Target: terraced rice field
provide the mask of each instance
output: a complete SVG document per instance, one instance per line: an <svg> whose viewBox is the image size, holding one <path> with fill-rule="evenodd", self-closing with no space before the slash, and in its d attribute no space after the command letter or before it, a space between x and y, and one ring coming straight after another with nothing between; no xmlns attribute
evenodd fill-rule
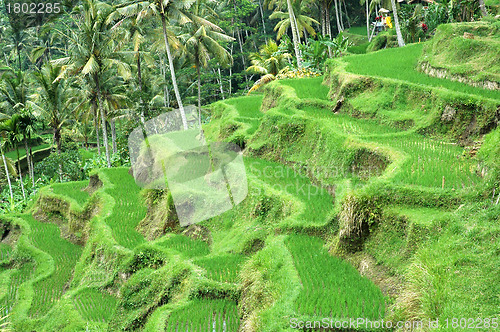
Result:
<svg viewBox="0 0 500 332"><path fill-rule="evenodd" d="M190 258L202 256L209 255L210 249L207 243L203 241L199 240L195 240L183 235L171 234L162 239L158 240L156 243L157 245L171 249L176 250L187 258Z"/></svg>
<svg viewBox="0 0 500 332"><path fill-rule="evenodd" d="M29 280L35 271L36 265L32 262L26 262L21 266L15 269L9 269L2 271L0 269L0 277L5 277L8 272L10 279L8 290L6 294L0 295L0 316L5 316L12 312L13 308L17 302L18 298L18 292L19 288L25 281Z"/></svg>
<svg viewBox="0 0 500 332"><path fill-rule="evenodd" d="M188 331L204 332L208 331L223 332L237 332L240 324L236 303L226 300L216 300L194 299L185 306L178 309L171 313L165 331L169 332Z"/></svg>
<svg viewBox="0 0 500 332"><path fill-rule="evenodd" d="M323 241L318 238L302 235L290 235L287 239L286 244L291 253L303 287L295 303L297 312L305 315L321 317L332 317L338 319L343 319L363 317L373 320L383 318L385 311L385 302L383 294L370 280L361 276L352 265L336 257L331 256L323 246Z"/></svg>
<svg viewBox="0 0 500 332"><path fill-rule="evenodd" d="M137 186L133 177L128 174L128 168L113 168L102 171L113 185L113 188L106 189L106 193L112 196L115 201L112 214L106 218L106 222L111 228L113 232L113 236L120 245L130 249L145 241L143 236L137 232L135 228L138 224L146 215L146 207L141 204L136 204L142 200L140 193L141 188Z"/></svg>
<svg viewBox="0 0 500 332"><path fill-rule="evenodd" d="M117 302L117 299L113 296L97 289L93 288L87 288L75 295L73 299L74 306L83 318L88 321L99 322L106 322L110 320L115 310Z"/></svg>
<svg viewBox="0 0 500 332"><path fill-rule="evenodd" d="M88 186L88 180L84 181L73 182L63 183L56 183L51 186L54 193L59 195L68 197L75 200L79 205L83 206L90 196L86 191L81 191Z"/></svg>
<svg viewBox="0 0 500 332"><path fill-rule="evenodd" d="M82 252L82 247L74 244L62 238L59 227L55 224L38 222L30 215L23 215L22 217L29 225L31 229L30 239L35 246L39 249L50 255L54 261L54 270L50 275L34 284L34 294L32 304L30 308L29 315L35 317L46 314L56 301L64 294L66 285L71 279L74 267Z"/></svg>
<svg viewBox="0 0 500 332"><path fill-rule="evenodd" d="M234 283L238 281L238 276L241 266L247 258L243 255L228 254L224 255L199 258L193 262L207 271L207 277L213 280L221 282L227 282Z"/></svg>
<svg viewBox="0 0 500 332"><path fill-rule="evenodd" d="M372 53L346 57L343 61L348 63L346 70L351 73L379 77L385 77L433 87L442 87L454 91L483 96L494 99L500 100L500 92L496 91L473 87L462 83L445 79L434 78L423 73L415 70L416 65L424 44L414 44L401 48L391 48Z"/></svg>

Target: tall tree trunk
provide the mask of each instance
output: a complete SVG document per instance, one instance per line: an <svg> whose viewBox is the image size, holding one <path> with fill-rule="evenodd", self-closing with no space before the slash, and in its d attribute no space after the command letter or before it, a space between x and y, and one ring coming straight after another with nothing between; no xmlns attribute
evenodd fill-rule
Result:
<svg viewBox="0 0 500 332"><path fill-rule="evenodd" d="M61 144L61 134L60 129L57 125L53 130L54 130L54 141L56 145L56 150L58 155L60 156L62 151ZM62 181L62 165L60 160L58 165L59 171L59 177L61 183Z"/></svg>
<svg viewBox="0 0 500 332"><path fill-rule="evenodd" d="M12 186L10 178L10 176L6 159L3 149L0 141L0 150L2 157L4 165L6 177L8 182L9 189L11 202L11 209L14 205L14 200Z"/></svg>
<svg viewBox="0 0 500 332"><path fill-rule="evenodd" d="M236 34L238 42L240 49L243 67L246 69L246 63L243 48L243 43L242 38L240 33L240 29L236 26ZM237 12L237 9L235 1L233 0L232 2L233 4L234 12ZM247 81L248 83L248 77L245 70L244 74L246 83ZM235 26L234 22L234 18L232 18L232 25Z"/></svg>
<svg viewBox="0 0 500 332"><path fill-rule="evenodd" d="M302 66L301 56L299 48L299 44L300 42L298 38L298 32L297 28L291 0L287 0L288 11L289 15L290 24L292 31L292 36L297 63L297 67L300 69Z"/></svg>
<svg viewBox="0 0 500 332"><path fill-rule="evenodd" d="M96 133L96 137L98 154L99 156L101 155L100 140L98 119L99 117L97 111L97 106L95 102L96 101L92 101L92 107L94 115L94 125Z"/></svg>
<svg viewBox="0 0 500 332"><path fill-rule="evenodd" d="M223 87L221 72L220 65L218 65L218 79L221 95L223 100L225 99Z"/></svg>
<svg viewBox="0 0 500 332"><path fill-rule="evenodd" d="M326 34L326 27L325 20L326 22L326 17L325 6L326 8L325 0L321 0L319 6L320 22L321 28L321 32L324 37Z"/></svg>
<svg viewBox="0 0 500 332"><path fill-rule="evenodd" d="M105 147L105 151L107 163L107 167L111 169L111 163L107 132L106 121L106 116L103 104L101 91L98 77L94 75L94 79L96 87L98 100L98 106L100 113L101 119L101 123L103 135L103 142Z"/></svg>
<svg viewBox="0 0 500 332"><path fill-rule="evenodd" d="M266 29L265 25L264 16L263 8L261 0L259 0L258 3L259 3L260 15L262 20L263 30L264 34L266 34Z"/></svg>
<svg viewBox="0 0 500 332"><path fill-rule="evenodd" d="M117 152L116 132L116 124L114 119L112 119L111 121L110 119L110 123L112 134L112 141L113 153L116 154Z"/></svg>
<svg viewBox="0 0 500 332"><path fill-rule="evenodd" d="M402 36L397 12L397 8L395 0L391 0L391 5L393 10L394 18L394 23L397 35L397 38L399 47L401 47L405 46L405 43Z"/></svg>
<svg viewBox="0 0 500 332"><path fill-rule="evenodd" d="M347 20L348 28L351 28L350 21L348 14L348 10L346 5L345 0L342 0L343 6L344 4L345 15Z"/></svg>
<svg viewBox="0 0 500 332"><path fill-rule="evenodd" d="M333 0L334 2L335 8L336 20L337 24L337 28L338 32L344 31L343 30L343 29L340 22L339 12L339 8L337 0Z"/></svg>
<svg viewBox="0 0 500 332"><path fill-rule="evenodd" d="M367 35L369 43L371 41L370 34L370 27L369 20L370 16L369 5L369 0L365 0L366 20Z"/></svg>
<svg viewBox="0 0 500 332"><path fill-rule="evenodd" d="M26 195L25 193L23 180L21 167L20 163L20 159L19 150L18 146L16 144L17 159L17 163L18 167L19 177L21 185L22 192L24 200L26 200Z"/></svg>
<svg viewBox="0 0 500 332"><path fill-rule="evenodd" d="M173 59L171 52L166 29L166 20L163 7L162 6L161 20L163 32L165 46L169 64L171 74L172 82L174 90L182 120L184 130L188 129L187 121L185 113L180 94L177 83Z"/></svg>
<svg viewBox="0 0 500 332"><path fill-rule="evenodd" d="M199 55L197 53L195 62L197 73L197 77L198 83L197 81L198 95L198 121L200 129L201 130L202 130L201 123L201 75L199 59Z"/></svg>
<svg viewBox="0 0 500 332"><path fill-rule="evenodd" d="M479 2L479 7L481 11L481 14L483 17L488 16L488 13L485 6L484 0L478 0Z"/></svg>
<svg viewBox="0 0 500 332"><path fill-rule="evenodd" d="M30 153L30 150L28 146L28 142L27 137L24 137L24 142L26 154L26 159L28 164L29 176L31 177L33 188L35 183L34 180L32 165Z"/></svg>
<svg viewBox="0 0 500 332"><path fill-rule="evenodd" d="M341 22L342 31L345 30L343 19L342 4L341 0L337 0L338 2L339 10L340 24Z"/></svg>
<svg viewBox="0 0 500 332"><path fill-rule="evenodd" d="M142 123L145 123L145 107L143 97L143 88L142 79L141 64L140 53L138 50L136 54L137 73L138 77L138 81L140 97L140 104L141 110L140 119Z"/></svg>

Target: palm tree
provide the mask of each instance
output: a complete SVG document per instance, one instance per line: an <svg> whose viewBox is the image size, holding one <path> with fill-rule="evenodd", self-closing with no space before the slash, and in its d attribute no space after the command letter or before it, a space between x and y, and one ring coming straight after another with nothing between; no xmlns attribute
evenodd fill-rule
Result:
<svg viewBox="0 0 500 332"><path fill-rule="evenodd" d="M395 0L391 0L391 4L394 16L394 24L396 31L399 48L405 46L405 43L403 39L399 22L399 20L397 12L397 8Z"/></svg>
<svg viewBox="0 0 500 332"><path fill-rule="evenodd" d="M187 48L194 60L197 73L198 97L198 117L200 128L201 128L201 67L206 68L212 55L217 60L219 64L225 66L232 65L233 61L232 57L228 51L217 42L220 41L227 42L235 40L235 39L224 34L221 28L214 24L207 24L208 20L206 17L202 25L199 21L194 21L189 25L191 29L185 44ZM199 17L202 10L198 0L195 10L195 15Z"/></svg>
<svg viewBox="0 0 500 332"><path fill-rule="evenodd" d="M2 114L2 118L0 124L0 154L1 154L5 172L9 188L11 204L11 209L14 205L13 191L11 182L10 177L10 173L13 173L16 177L16 172L12 162L6 157L4 151L4 147L7 143L5 136L7 132L6 128L4 128L4 122L10 118Z"/></svg>
<svg viewBox="0 0 500 332"><path fill-rule="evenodd" d="M261 45L259 52L250 54L252 66L248 67L247 71L260 74L261 78L257 81L255 83L248 93L251 93L263 85L277 78L275 77L288 66L288 59L290 58L290 54L281 52L276 42L272 40L268 40L265 45Z"/></svg>
<svg viewBox="0 0 500 332"><path fill-rule="evenodd" d="M296 23L298 30L299 38L301 38L305 35L305 31L314 37L316 33L312 25L314 23L319 25L320 23L314 19L305 15L306 10L308 9L307 4L299 0L298 0L294 9L294 11L296 18ZM277 41L287 32L289 27L291 26L291 22L288 14L280 11L276 11L271 14L270 19L280 19L280 23L279 21L273 30L278 31L277 36Z"/></svg>
<svg viewBox="0 0 500 332"><path fill-rule="evenodd" d="M20 130L20 114L14 114L11 118L3 122L0 127L0 131L6 132L8 138L6 142L10 143L11 147L16 149L17 157L17 163L18 173L22 191L23 197L26 200L26 195L25 193L20 162L19 145L18 143L22 140L22 134Z"/></svg>
<svg viewBox="0 0 500 332"><path fill-rule="evenodd" d="M105 73L115 67L117 68L119 74L127 80L131 77L130 66L121 60L123 56L119 51L122 45L114 40L110 32L114 9L111 5L95 0L85 0L76 11L80 13L80 20L75 20L78 30L74 31L72 36L65 36L71 40L69 57L56 60L53 62L65 64L64 70L58 78L61 78L69 74L80 74L92 83L97 95L97 103L100 115L107 162L107 167L111 167L111 163L106 124L106 115L104 107L104 102L102 94L102 78Z"/></svg>
<svg viewBox="0 0 500 332"><path fill-rule="evenodd" d="M35 132L34 128L34 124L36 120L34 116L30 112L26 111L20 114L19 123L20 130L22 134L26 153L26 158L28 165L29 175L32 181L33 187L35 182L34 175L33 162L31 150L29 146L28 141Z"/></svg>
<svg viewBox="0 0 500 332"><path fill-rule="evenodd" d="M300 38L296 18L294 13L294 9L292 4L292 0L286 0L286 6L288 13L290 25L292 33L292 39L297 62L297 67L300 68L302 67L301 57L299 45L300 43ZM271 9L276 6L278 9L284 7L285 5L282 0L266 0L266 4L268 4L268 8Z"/></svg>
<svg viewBox="0 0 500 332"><path fill-rule="evenodd" d="M184 129L188 129L187 121L182 101L177 83L173 58L168 38L167 27L167 22L171 22L175 21L177 24L182 25L196 21L200 23L210 23L205 20L189 13L187 11L193 4L196 0L135 0L117 9L118 12L125 16L130 16L136 14L138 22L147 17L155 16L160 19L162 27L163 38L169 64L173 87L180 112Z"/></svg>
<svg viewBox="0 0 500 332"><path fill-rule="evenodd" d="M12 114L20 112L25 108L26 104L26 92L27 90L25 82L25 74L20 71L15 72L14 70L8 67L3 67L2 70L3 72L1 76L0 95L4 101L0 104L3 109L5 109L7 114Z"/></svg>
<svg viewBox="0 0 500 332"><path fill-rule="evenodd" d="M58 79L63 71L63 67L48 62L39 70L34 72L33 76L38 85L36 91L33 95L33 105L42 115L46 120L53 131L53 139L56 145L57 154L61 154L61 131L64 124L68 119L69 115L70 89L67 80L62 79Z"/></svg>

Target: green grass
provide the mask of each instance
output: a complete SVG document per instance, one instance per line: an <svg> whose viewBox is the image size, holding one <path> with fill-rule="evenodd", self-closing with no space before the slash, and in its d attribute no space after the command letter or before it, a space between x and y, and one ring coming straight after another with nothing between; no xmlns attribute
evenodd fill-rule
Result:
<svg viewBox="0 0 500 332"><path fill-rule="evenodd" d="M175 250L181 253L187 258L197 257L200 256L204 256L210 253L210 249L207 243L203 241L199 240L195 240L189 237L182 235L172 234L164 237L156 242L157 245L171 249Z"/></svg>
<svg viewBox="0 0 500 332"><path fill-rule="evenodd" d="M295 217L297 222L303 225L323 224L326 220L328 214L332 207L332 198L328 192L323 188L313 185L307 176L297 173L290 167L278 163L255 158L246 157L244 160L247 172L268 185L273 189L285 196L291 196L302 203L303 207ZM263 195L264 202L271 199L265 191L263 191L259 194ZM266 203L262 203L261 213L266 212Z"/></svg>
<svg viewBox="0 0 500 332"><path fill-rule="evenodd" d="M110 169L101 170L113 185L113 188L106 188L105 191L114 198L115 204L113 208L113 213L104 220L111 228L115 239L120 245L131 249L144 241L144 237L139 233L135 229L138 224L146 215L146 207L142 204L138 204L142 199L140 193L141 188L137 186L133 177L129 174L127 168L110 168Z"/></svg>
<svg viewBox="0 0 500 332"><path fill-rule="evenodd" d="M94 288L88 288L76 294L73 300L74 306L83 318L88 321L101 322L108 322L112 318L117 304L117 300L115 297Z"/></svg>
<svg viewBox="0 0 500 332"><path fill-rule="evenodd" d="M56 183L52 185L52 191L56 194L74 199L78 203L83 206L90 196L87 192L81 190L88 186L88 180L83 181L63 183Z"/></svg>
<svg viewBox="0 0 500 332"><path fill-rule="evenodd" d="M301 314L312 316L340 318L353 318L364 317L372 320L383 318L385 302L384 297L381 292L369 279L362 277L352 265L336 257L329 255L323 246L323 242L318 238L302 235L291 235L286 239L286 244L291 253L303 287L300 292L295 304L297 311Z"/></svg>
<svg viewBox="0 0 500 332"><path fill-rule="evenodd" d="M82 148L78 149L78 150L83 162L84 162L87 160L94 158L97 154L97 148L92 148L88 150Z"/></svg>
<svg viewBox="0 0 500 332"><path fill-rule="evenodd" d="M37 221L30 215L22 215L22 217L29 225L31 229L30 239L36 247L50 255L54 261L54 270L52 274L34 284L34 294L32 303L30 308L29 315L33 317L43 316L65 292L65 285L71 280L73 269L82 252L82 247L74 244L62 238L60 230L57 225L50 223L42 223Z"/></svg>
<svg viewBox="0 0 500 332"><path fill-rule="evenodd" d="M18 291L21 284L30 279L32 274L35 272L36 266L34 262L26 262L20 267L14 270L7 270L0 274L1 278L5 273L10 272L10 280L9 287L7 293L5 297L0 296L0 316L4 316L12 312L12 310L18 299Z"/></svg>
<svg viewBox="0 0 500 332"><path fill-rule="evenodd" d="M194 263L205 269L208 277L216 281L223 282L229 282L233 283L238 281L238 274L240 270L242 264L246 259L244 255L227 254L226 255L214 256L199 258L194 260Z"/></svg>
<svg viewBox="0 0 500 332"><path fill-rule="evenodd" d="M323 80L323 77L311 77L313 78L290 79L280 81L280 84L289 86L295 89L298 98L303 99L313 99L328 100L329 87L321 84Z"/></svg>
<svg viewBox="0 0 500 332"><path fill-rule="evenodd" d="M0 261L5 260L9 258L12 252L12 250L11 246L4 243L0 243Z"/></svg>
<svg viewBox="0 0 500 332"><path fill-rule="evenodd" d="M247 134L252 135L258 128L263 114L260 109L262 103L263 95L252 95L250 96L245 96L236 98L232 98L225 101L226 103L235 107L239 115L235 120L247 123L251 126L247 131Z"/></svg>
<svg viewBox="0 0 500 332"><path fill-rule="evenodd" d="M216 300L194 299L185 306L174 311L169 317L165 331L169 332L186 331L197 331L204 332L208 331L225 332L237 332L239 327L239 320L237 306L234 302L226 300Z"/></svg>
<svg viewBox="0 0 500 332"><path fill-rule="evenodd" d="M405 184L418 185L429 187L442 188L444 178L444 189L449 189L458 190L472 187L481 182L481 178L475 173L477 167L475 161L464 156L462 147L422 137L415 134L410 134L396 139L389 136L376 138L377 142L388 145L406 154L408 158L393 180L397 184Z"/></svg>
<svg viewBox="0 0 500 332"><path fill-rule="evenodd" d="M453 91L482 96L494 99L500 99L500 92L473 87L466 84L448 80L431 77L415 70L418 60L423 48L423 44L414 44L399 48L393 48L382 50L378 52L362 55L356 55L343 58L348 64L346 70L356 74L391 78L434 87L442 87Z"/></svg>
<svg viewBox="0 0 500 332"><path fill-rule="evenodd" d="M367 31L366 26L353 26L346 30L346 32L353 34L365 36L367 36Z"/></svg>
<svg viewBox="0 0 500 332"><path fill-rule="evenodd" d="M52 145L50 144L42 144L42 145L31 147L31 149L33 153L40 150L48 148ZM15 150L5 153L5 156L12 159L13 160L17 160L17 154L16 150ZM24 148L19 148L19 157L21 158L25 156L26 154L26 152Z"/></svg>

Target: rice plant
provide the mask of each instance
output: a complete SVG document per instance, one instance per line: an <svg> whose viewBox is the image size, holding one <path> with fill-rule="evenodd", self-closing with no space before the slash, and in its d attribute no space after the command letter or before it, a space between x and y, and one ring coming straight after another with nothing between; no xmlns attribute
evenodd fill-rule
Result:
<svg viewBox="0 0 500 332"><path fill-rule="evenodd" d="M83 318L88 321L101 322L106 322L110 320L116 308L117 300L115 297L97 289L93 288L88 288L76 294L73 300L74 306Z"/></svg>
<svg viewBox="0 0 500 332"><path fill-rule="evenodd" d="M280 84L289 86L295 89L296 94L298 98L303 99L309 99L313 98L316 99L327 100L328 98L329 87L325 85L322 85L323 77L321 76L319 77L281 80Z"/></svg>
<svg viewBox="0 0 500 332"><path fill-rule="evenodd" d="M193 239L187 236L181 235L173 234L167 236L156 243L157 245L175 250L183 254L187 258L209 255L210 249L207 243L203 241Z"/></svg>
<svg viewBox="0 0 500 332"><path fill-rule="evenodd" d="M223 332L237 332L240 324L236 302L223 299L212 300L204 299L194 299L185 306L173 311L168 319L167 325L165 331L170 332L184 331L189 332L204 332L208 331Z"/></svg>
<svg viewBox="0 0 500 332"><path fill-rule="evenodd" d="M17 301L18 297L18 290L21 284L30 279L36 268L35 262L26 262L16 270L8 270L3 273L10 273L10 281L7 293L5 296L0 296L0 316L6 316L11 313L13 308Z"/></svg>
<svg viewBox="0 0 500 332"><path fill-rule="evenodd" d="M313 316L328 317L339 319L364 317L372 320L384 317L385 305L384 297L380 290L368 279L361 276L353 266L338 258L329 255L323 246L323 242L319 238L302 235L291 235L286 239L286 244L293 257L294 263L300 277L303 287L295 303L297 311L301 314Z"/></svg>
<svg viewBox="0 0 500 332"><path fill-rule="evenodd" d="M33 287L34 291L32 304L30 308L29 315L33 317L41 316L45 315L54 304L65 293L65 285L71 280L73 269L82 252L82 247L74 244L62 238L59 227L55 224L38 222L30 215L23 215L22 218L30 225L31 229L30 239L34 246L52 256L54 263L54 271L50 276L35 283Z"/></svg>
<svg viewBox="0 0 500 332"><path fill-rule="evenodd" d="M432 77L416 70L416 65L424 44L415 44L400 48L391 48L364 55L358 55L346 57L342 60L348 63L346 70L356 74L392 78L413 83L421 84L439 88L443 87L450 90L458 92L483 96L494 99L500 99L500 92L470 86L464 83Z"/></svg>
<svg viewBox="0 0 500 332"><path fill-rule="evenodd" d="M241 265L245 261L246 257L242 255L230 254L226 254L228 255L215 256L199 258L193 261L194 263L205 269L208 277L216 281L223 282L230 282L232 283L237 282L240 269Z"/></svg>
<svg viewBox="0 0 500 332"><path fill-rule="evenodd" d="M395 177L394 182L398 183L456 190L473 187L479 183L482 179L475 173L476 165L474 161L463 156L463 150L460 146L430 139L415 135L409 135L401 139L394 139L390 137L381 137L376 140L406 153L408 157L401 170Z"/></svg>
<svg viewBox="0 0 500 332"><path fill-rule="evenodd" d="M114 186L111 188L105 188L106 192L114 198L115 202L112 214L104 220L111 227L115 240L121 245L127 248L131 249L144 241L143 236L139 233L135 229L138 224L146 215L146 207L142 204L137 203L142 201L140 194L141 187L137 186L133 177L129 174L127 168L113 168L111 169L101 170Z"/></svg>
<svg viewBox="0 0 500 332"><path fill-rule="evenodd" d="M5 260L9 258L12 252L12 247L4 243L0 243L0 261L1 261Z"/></svg>
<svg viewBox="0 0 500 332"><path fill-rule="evenodd" d="M59 195L68 197L74 200L82 206L83 206L90 196L87 192L81 190L88 186L88 180L86 181L71 182L63 183L56 183L51 186L53 192Z"/></svg>

